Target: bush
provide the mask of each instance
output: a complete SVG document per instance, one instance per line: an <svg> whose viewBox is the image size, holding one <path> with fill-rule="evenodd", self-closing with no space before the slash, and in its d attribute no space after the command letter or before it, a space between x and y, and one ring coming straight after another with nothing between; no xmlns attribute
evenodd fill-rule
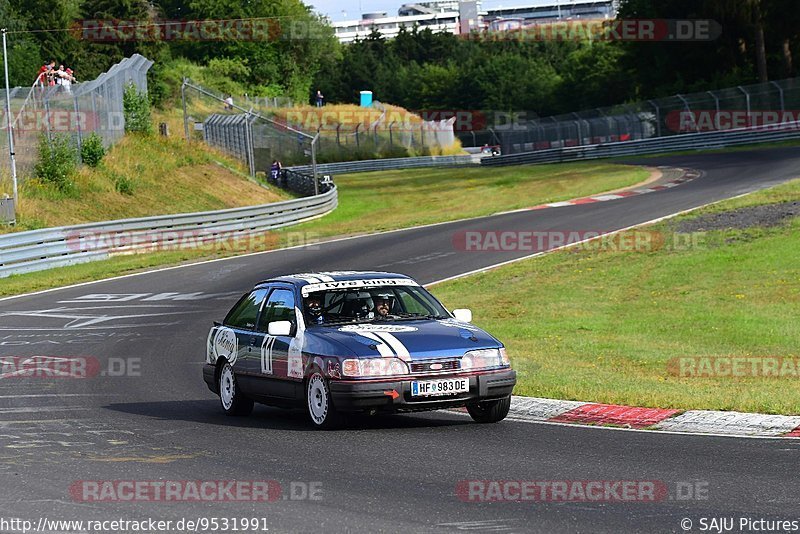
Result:
<svg viewBox="0 0 800 534"><path fill-rule="evenodd" d="M148 135L153 133L153 127L150 112L150 107L147 95L138 91L136 87L133 83L129 83L124 89L123 98L123 108L126 132L142 133Z"/></svg>
<svg viewBox="0 0 800 534"><path fill-rule="evenodd" d="M92 132L88 138L83 143L81 149L81 156L83 163L93 168L98 166L105 154L105 149L103 145L102 139L96 132Z"/></svg>
<svg viewBox="0 0 800 534"><path fill-rule="evenodd" d="M75 186L72 180L77 168L77 150L72 144L70 138L65 135L56 135L51 140L43 133L39 140L39 159L34 167L34 174L41 182L54 185L59 191L67 193L73 191Z"/></svg>
<svg viewBox="0 0 800 534"><path fill-rule="evenodd" d="M135 186L134 180L125 175L109 170L108 175L114 183L115 190L121 194L130 196L134 194Z"/></svg>

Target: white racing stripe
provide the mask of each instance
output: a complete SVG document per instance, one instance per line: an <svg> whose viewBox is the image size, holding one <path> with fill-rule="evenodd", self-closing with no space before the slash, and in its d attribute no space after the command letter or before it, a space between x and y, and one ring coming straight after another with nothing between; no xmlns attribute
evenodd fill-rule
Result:
<svg viewBox="0 0 800 534"><path fill-rule="evenodd" d="M380 338L372 332L358 332L358 334L378 342L375 344L378 351L382 357L394 357L394 353L388 345Z"/></svg>
<svg viewBox="0 0 800 534"><path fill-rule="evenodd" d="M393 334L385 332L378 333L372 333L386 342L395 352L397 357L398 357L404 361L410 361L410 353L400 340L397 339Z"/></svg>
<svg viewBox="0 0 800 534"><path fill-rule="evenodd" d="M299 273L301 274L295 274L291 277L307 281L311 284L315 284L321 282L320 278L317 277L313 275L304 273Z"/></svg>

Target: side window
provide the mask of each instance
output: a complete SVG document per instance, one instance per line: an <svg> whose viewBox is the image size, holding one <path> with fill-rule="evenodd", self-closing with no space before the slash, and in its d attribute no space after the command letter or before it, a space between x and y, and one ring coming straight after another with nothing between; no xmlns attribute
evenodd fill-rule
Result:
<svg viewBox="0 0 800 534"><path fill-rule="evenodd" d="M269 323L276 321L289 321L294 324L296 318L295 311L295 300L293 292L287 289L275 289L270 295L265 305L259 320L258 331L262 332L266 332Z"/></svg>
<svg viewBox="0 0 800 534"><path fill-rule="evenodd" d="M268 289L259 289L252 292L240 301L229 313L224 321L224 325L236 328L251 330L255 328L258 311L263 300L267 293Z"/></svg>

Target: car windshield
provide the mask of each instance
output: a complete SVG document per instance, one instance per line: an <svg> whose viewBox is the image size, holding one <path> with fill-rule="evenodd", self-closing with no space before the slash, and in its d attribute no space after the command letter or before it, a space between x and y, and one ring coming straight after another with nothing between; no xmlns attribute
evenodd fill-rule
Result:
<svg viewBox="0 0 800 534"><path fill-rule="evenodd" d="M304 312L308 324L339 324L356 322L389 320L398 321L425 319L440 319L451 317L441 304L426 290L417 286L393 286L389 287L379 287L324 290L310 293L304 300Z"/></svg>

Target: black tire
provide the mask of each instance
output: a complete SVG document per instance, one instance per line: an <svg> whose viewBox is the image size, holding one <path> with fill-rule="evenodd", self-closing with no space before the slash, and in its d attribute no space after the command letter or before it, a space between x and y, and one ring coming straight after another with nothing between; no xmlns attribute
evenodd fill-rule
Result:
<svg viewBox="0 0 800 534"><path fill-rule="evenodd" d="M255 403L241 393L231 366L228 362L225 362L220 370L218 383L219 393L222 408L226 415L233 416L244 416L249 415L252 411Z"/></svg>
<svg viewBox="0 0 800 534"><path fill-rule="evenodd" d="M467 405L467 411L475 422L482 423L495 423L504 419L509 413L511 401L511 395L500 399L480 402L475 404Z"/></svg>
<svg viewBox="0 0 800 534"><path fill-rule="evenodd" d="M327 430L338 428L343 422L342 416L335 409L333 405L329 387L327 381L319 372L313 372L308 378L305 383L306 401L306 411L310 421L315 428Z"/></svg>

